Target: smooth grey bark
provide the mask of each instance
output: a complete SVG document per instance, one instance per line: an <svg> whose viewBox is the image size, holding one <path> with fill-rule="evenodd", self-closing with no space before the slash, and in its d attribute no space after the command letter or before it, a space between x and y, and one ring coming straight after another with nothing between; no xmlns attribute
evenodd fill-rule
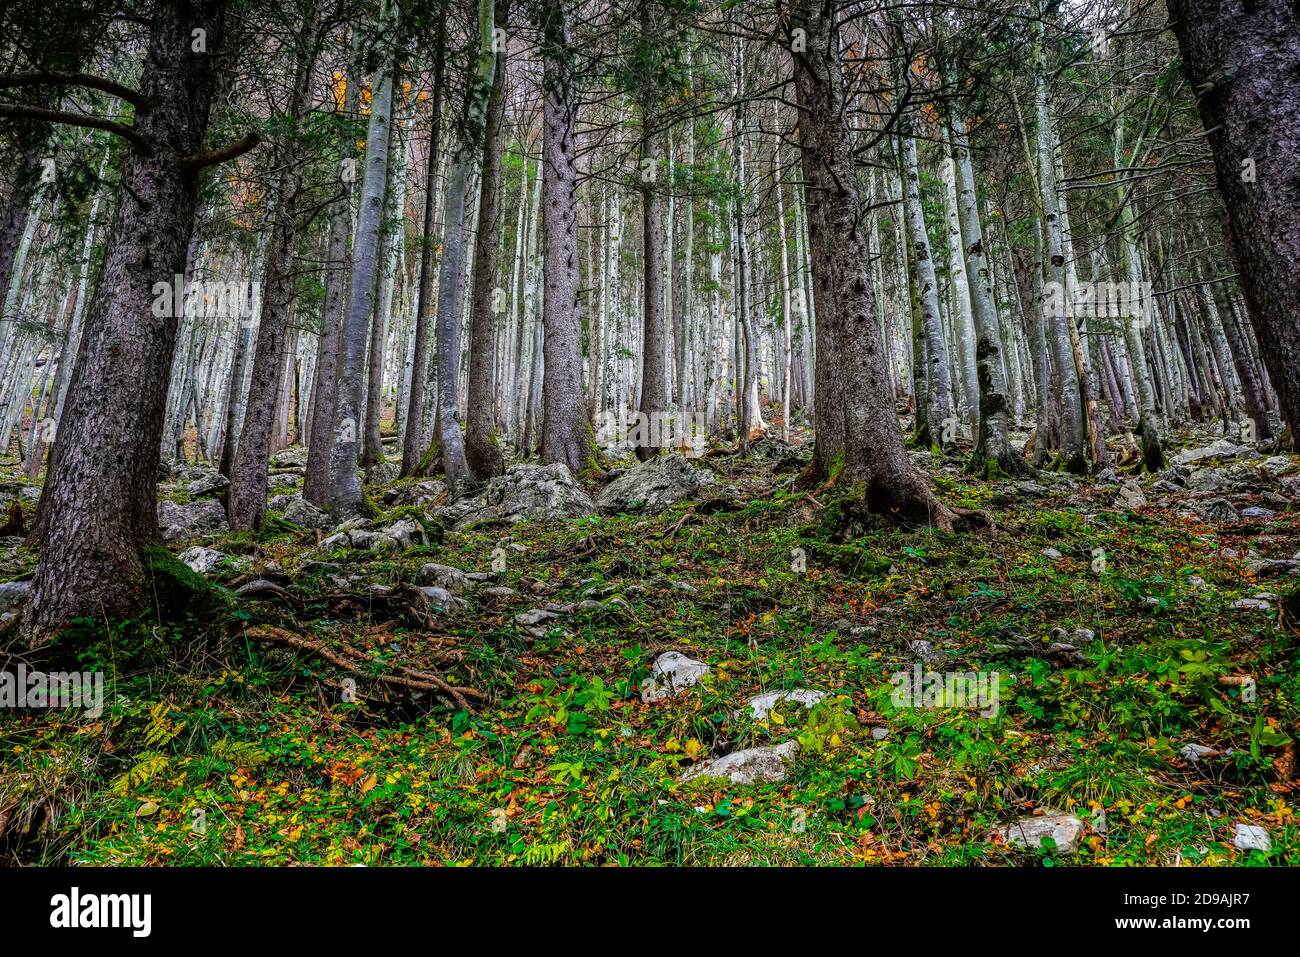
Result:
<svg viewBox="0 0 1300 957"><path fill-rule="evenodd" d="M916 142L912 136L910 121L905 124L900 136L903 170L905 220L910 240L909 274L913 276L917 309L914 323L924 341L925 360L923 382L917 379L917 386L925 391L917 393L918 424L924 421L926 428L917 436L923 443L936 446L946 452L953 447L956 431L949 428L950 420L954 420L951 398L951 381L938 299L938 284L922 206ZM922 402L925 406L924 420L919 416Z"/></svg>
<svg viewBox="0 0 1300 957"><path fill-rule="evenodd" d="M388 151L393 101L393 61L387 60L380 65L373 84L359 210L354 241L348 306L344 321L338 362L336 403L334 409L328 504L331 514L339 519L359 513L363 502L363 492L357 472L361 406L364 394L365 363L370 320L374 310L383 212L388 180Z"/></svg>
<svg viewBox="0 0 1300 957"><path fill-rule="evenodd" d="M1043 326L1053 358L1052 388L1060 415L1060 427L1057 437L1065 468L1075 474L1087 474L1089 465L1085 436L1084 407L1069 329L1073 310L1070 300L1073 290L1066 280L1061 209L1056 184L1057 180L1051 117L1046 80L1047 64L1040 39L1035 45L1035 94L1037 179L1043 219L1042 226L1044 232L1043 269L1046 283L1041 302Z"/></svg>
<svg viewBox="0 0 1300 957"><path fill-rule="evenodd" d="M429 341L433 332L435 257L435 229L437 218L437 181L441 140L441 117L445 83L445 26L440 24L435 56L433 89L431 99L431 125L427 161L423 235L421 243L418 307L415 327L411 377L403 439L401 474L406 477L417 473L424 452L423 445L424 425L427 412L426 397L429 373Z"/></svg>
<svg viewBox="0 0 1300 957"><path fill-rule="evenodd" d="M388 148L390 155L388 202L389 212L383 238L384 261L381 265L368 353L368 364L361 464L368 469L384 461L381 428L386 351L391 325L394 289L405 224L405 204L406 146L400 123L390 123Z"/></svg>
<svg viewBox="0 0 1300 957"><path fill-rule="evenodd" d="M643 222L642 245L644 267L641 384L641 397L638 407L650 424L663 422L668 404L668 371L665 344L666 330L664 276L666 270L663 197L657 179L662 159L659 134L648 131L642 145L642 178ZM644 461L658 453L662 436L648 426L643 440L636 448L637 457ZM649 126L654 120L647 116L645 121Z"/></svg>
<svg viewBox="0 0 1300 957"><path fill-rule="evenodd" d="M1003 366L1002 347L998 318L992 292L990 265L985 251L972 163L966 138L964 118L954 105L949 114L951 152L957 169L958 216L976 334L976 361L980 396L979 425L974 452L969 467L978 474L1022 475L1031 471L1021 455L1011 446L1009 438L1010 405Z"/></svg>

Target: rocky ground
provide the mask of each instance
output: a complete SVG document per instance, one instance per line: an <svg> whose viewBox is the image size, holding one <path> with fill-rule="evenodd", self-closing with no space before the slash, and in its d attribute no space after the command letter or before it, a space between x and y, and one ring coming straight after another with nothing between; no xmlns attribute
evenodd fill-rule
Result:
<svg viewBox="0 0 1300 957"><path fill-rule="evenodd" d="M954 535L871 526L845 541L836 490L796 490L808 447L764 439L749 458L721 448L693 462L673 456L581 484L561 468L518 463L471 498L449 503L441 481L396 481L389 464L369 475L373 516L338 526L299 496L306 453L291 447L273 459L271 521L260 536L230 534L219 499L225 481L205 466L178 466L160 487L159 523L177 562L158 560L159 607L92 643L80 664L108 673L106 712L95 721L67 712L0 712L0 858L29 862L115 864L461 863L1300 864L1300 833L1293 816L1300 689L1295 639L1300 460L1203 434L1188 437L1158 477L1110 473L1085 481L1046 471L1032 481L989 483L966 477L958 460L913 452L947 503L989 510L996 530ZM36 557L14 537L0 540L0 617L19 607ZM971 676L982 696L897 694L902 674L919 685L932 674ZM14 480L0 486L0 505L31 515L37 489Z"/></svg>

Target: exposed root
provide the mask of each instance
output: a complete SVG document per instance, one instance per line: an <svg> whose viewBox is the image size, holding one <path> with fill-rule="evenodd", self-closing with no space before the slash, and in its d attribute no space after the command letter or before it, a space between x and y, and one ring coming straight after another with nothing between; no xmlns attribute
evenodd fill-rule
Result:
<svg viewBox="0 0 1300 957"><path fill-rule="evenodd" d="M311 653L350 673L391 687L429 692L452 700L462 708L470 709L469 697L483 701L484 695L476 689L451 685L433 672L399 665L392 674L374 674L371 667L373 663L360 652L344 644L334 648L314 639L269 625L263 625L246 630L248 636L262 640L282 644Z"/></svg>

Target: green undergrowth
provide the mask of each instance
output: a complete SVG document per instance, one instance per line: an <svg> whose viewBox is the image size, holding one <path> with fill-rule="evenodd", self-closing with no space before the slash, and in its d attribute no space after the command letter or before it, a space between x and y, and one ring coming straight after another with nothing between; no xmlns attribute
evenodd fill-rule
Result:
<svg viewBox="0 0 1300 957"><path fill-rule="evenodd" d="M1263 589L1290 598L1287 579L1258 582L1224 547L1289 557L1300 545L1294 514L1283 513L1258 529L1212 530L1164 510L1118 511L1106 489L1044 481L1051 493L993 509L997 530L952 535L869 524L848 541L833 498L778 488L760 468L731 460L720 478L741 491L737 509L715 512L687 503L653 516L608 516L447 531L418 509L384 509L381 521L411 516L424 523L431 542L397 555L315 551L316 533L291 527L210 542L232 556L212 584L159 556L155 568L214 604L111 628L81 651L83 666L107 673L104 714L11 711L0 716L0 854L8 861L53 864L566 864L979 865L1300 864L1300 832L1293 815L1300 684L1295 635L1287 615L1232 606ZM437 662L442 677L486 696L471 709L431 696L410 697L360 680L353 700L338 668L249 635L268 622L322 642L361 648L378 669ZM369 597L371 585L419 584L427 561L487 573L499 548L507 567L493 579L518 594L494 598L469 590L470 609L420 624ZM897 706L892 678L918 662L925 641L930 670L988 675L997 685L997 708ZM713 778L681 784L682 772L714 755L795 739L802 747L786 781L743 787ZM1087 826L1078 854L1012 850L992 838L993 828L1042 807L1074 812ZM708 662L711 671L687 693L644 704L641 695L656 656L671 649ZM236 599L228 586L273 562L299 605ZM947 503L989 509L999 486L943 475L935 483ZM749 696L800 687L827 693L814 709L787 701L756 722L744 705ZM605 603L528 629L514 620L521 611L590 599ZM1273 851L1242 853L1231 847L1237 822L1268 827ZM1179 755L1192 742L1216 753L1196 764Z"/></svg>

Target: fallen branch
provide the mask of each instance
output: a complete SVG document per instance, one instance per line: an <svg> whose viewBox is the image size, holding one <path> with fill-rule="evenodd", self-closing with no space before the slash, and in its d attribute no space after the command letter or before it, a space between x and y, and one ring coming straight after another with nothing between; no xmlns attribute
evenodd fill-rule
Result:
<svg viewBox="0 0 1300 957"><path fill-rule="evenodd" d="M319 641L269 625L264 625L245 631L249 637L282 644L317 655L339 668L352 674L390 686L429 692L451 698L464 709L471 708L467 698L483 699L483 694L473 688L454 686L432 673L399 666L399 670L406 674L375 674L367 667L368 661L356 651L346 649L359 660L351 660Z"/></svg>

